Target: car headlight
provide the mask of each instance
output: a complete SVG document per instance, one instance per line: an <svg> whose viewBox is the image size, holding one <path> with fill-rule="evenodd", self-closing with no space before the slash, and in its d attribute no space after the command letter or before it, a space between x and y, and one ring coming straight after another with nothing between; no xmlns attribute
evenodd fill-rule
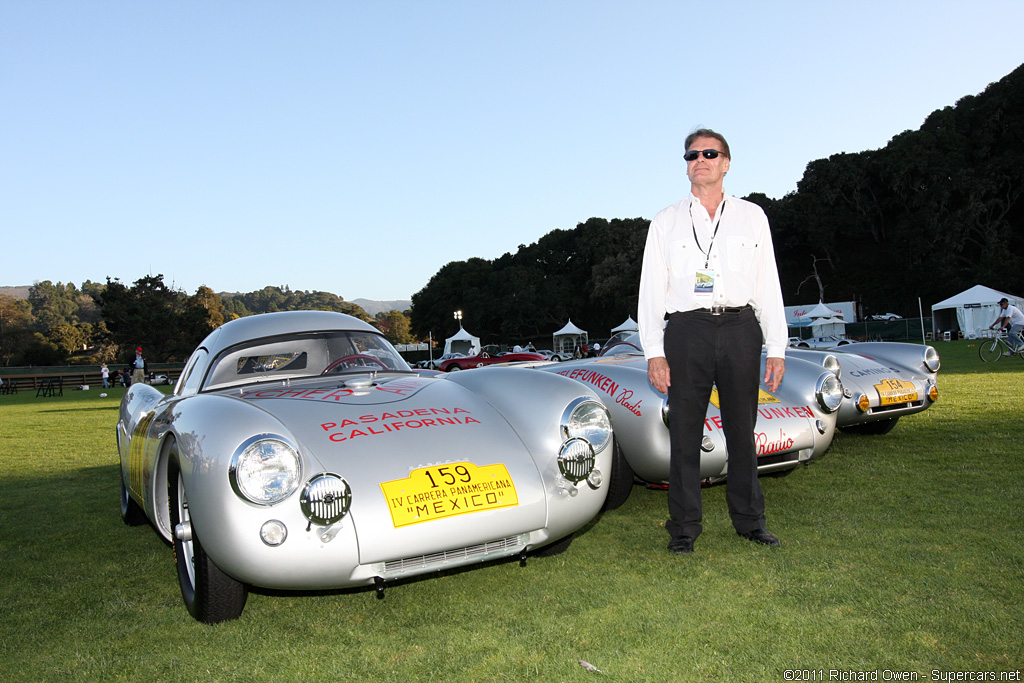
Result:
<svg viewBox="0 0 1024 683"><path fill-rule="evenodd" d="M822 361L822 366L826 369L834 373L837 377L841 379L841 364L835 355L831 354L827 354Z"/></svg>
<svg viewBox="0 0 1024 683"><path fill-rule="evenodd" d="M841 382L835 374L830 372L820 375L816 383L815 394L818 402L822 409L829 413L835 412L839 407L843 399L843 387Z"/></svg>
<svg viewBox="0 0 1024 683"><path fill-rule="evenodd" d="M564 411L561 422L562 435L564 439L582 438L591 444L595 453L600 453L608 446L612 438L612 432L611 423L608 411L603 404L596 400L589 398L578 398L569 404Z"/></svg>
<svg viewBox="0 0 1024 683"><path fill-rule="evenodd" d="M264 434L247 440L237 449L230 466L229 475L232 487L237 495L251 502L262 505L270 505L285 499L297 489L300 480L301 470L300 458L295 448L279 437Z"/></svg>
<svg viewBox="0 0 1024 683"><path fill-rule="evenodd" d="M939 371L941 364L939 354L935 348L930 346L927 346L924 353L923 360L924 365L933 373Z"/></svg>

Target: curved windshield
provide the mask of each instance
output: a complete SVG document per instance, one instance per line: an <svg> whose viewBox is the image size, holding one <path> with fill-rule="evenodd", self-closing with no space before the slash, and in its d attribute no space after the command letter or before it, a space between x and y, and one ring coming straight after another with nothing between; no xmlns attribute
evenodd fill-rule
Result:
<svg viewBox="0 0 1024 683"><path fill-rule="evenodd" d="M241 384L326 375L388 371L411 371L410 367L385 338L370 332L330 332L302 334L276 338L265 338L234 346L220 354L212 364L203 386L203 391Z"/></svg>

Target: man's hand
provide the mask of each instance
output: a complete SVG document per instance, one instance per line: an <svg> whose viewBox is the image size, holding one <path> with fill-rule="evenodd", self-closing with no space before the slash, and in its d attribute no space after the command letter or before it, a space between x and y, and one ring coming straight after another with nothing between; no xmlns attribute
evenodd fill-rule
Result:
<svg viewBox="0 0 1024 683"><path fill-rule="evenodd" d="M785 371L785 362L784 358L769 357L766 360L765 374L763 380L768 387L770 391L775 392L782 382ZM649 376L651 371L649 365Z"/></svg>
<svg viewBox="0 0 1024 683"><path fill-rule="evenodd" d="M669 366L665 357L655 357L648 360L648 377L652 385L659 391L666 394L670 385L670 371Z"/></svg>

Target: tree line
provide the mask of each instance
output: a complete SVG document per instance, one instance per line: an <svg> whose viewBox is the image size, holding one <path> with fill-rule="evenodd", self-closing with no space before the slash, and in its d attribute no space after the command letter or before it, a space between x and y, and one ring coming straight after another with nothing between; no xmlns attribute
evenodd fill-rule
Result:
<svg viewBox="0 0 1024 683"><path fill-rule="evenodd" d="M1024 295L1024 204L1024 65L983 91L930 114L919 130L899 133L883 149L835 155L810 162L796 190L777 200L758 193L745 197L763 207L770 221L785 301L789 305L813 304L819 301L857 301L866 314L889 311L916 316L919 296L926 311L935 303L978 283ZM452 311L462 310L464 327L483 338L518 342L548 337L569 319L599 339L636 311L640 266L649 219L590 219L573 230L556 230L493 261L478 259L448 263L412 298L412 325L414 334L442 336L458 330Z"/></svg>
<svg viewBox="0 0 1024 683"><path fill-rule="evenodd" d="M165 285L162 275L142 277L129 287L115 278L108 278L105 284L87 281L79 288L72 283L39 282L30 287L27 299L20 300L5 294L0 296L0 366L37 366L126 362L134 353L133 349L141 345L148 358L162 362L184 361L202 339L225 321L258 313L293 310L329 310L349 314L375 325L394 343L411 343L408 317L404 312L391 311L371 317L358 305L344 301L339 295L318 291L293 291L288 286L268 287L250 293L218 294L203 285L192 295Z"/></svg>

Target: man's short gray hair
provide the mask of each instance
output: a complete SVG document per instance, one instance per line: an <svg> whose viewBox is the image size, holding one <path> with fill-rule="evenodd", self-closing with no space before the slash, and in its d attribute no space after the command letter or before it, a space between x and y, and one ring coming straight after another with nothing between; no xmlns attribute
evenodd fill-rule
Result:
<svg viewBox="0 0 1024 683"><path fill-rule="evenodd" d="M695 139L702 137L713 138L720 142L722 147L721 151L731 160L731 152L728 143L722 135L710 129L704 128L699 128L690 133L686 138L684 151L689 151L691 145Z"/></svg>

